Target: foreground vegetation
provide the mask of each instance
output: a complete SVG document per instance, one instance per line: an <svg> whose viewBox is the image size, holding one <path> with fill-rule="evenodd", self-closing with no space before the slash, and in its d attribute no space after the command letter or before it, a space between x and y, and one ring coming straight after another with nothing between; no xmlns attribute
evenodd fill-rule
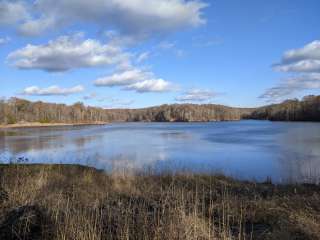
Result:
<svg viewBox="0 0 320 240"><path fill-rule="evenodd" d="M254 183L237 181L221 176L195 175L188 174L164 175L141 174L133 176L114 173L109 175L92 168L68 165L0 165L0 239L91 239L239 239L320 239L320 187L315 185L297 185L277 186L270 183Z"/></svg>

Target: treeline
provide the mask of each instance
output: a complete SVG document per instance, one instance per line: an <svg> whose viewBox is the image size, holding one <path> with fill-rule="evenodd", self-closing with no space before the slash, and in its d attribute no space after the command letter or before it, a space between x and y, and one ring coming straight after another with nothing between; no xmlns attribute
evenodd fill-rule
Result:
<svg viewBox="0 0 320 240"><path fill-rule="evenodd" d="M100 109L91 107L86 107L81 103L77 103L71 106L68 106L64 104L56 104L40 102L31 102L26 100L15 98L11 98L9 101L0 101L0 122L4 124L13 124L21 122L59 123L73 123L90 122L94 122L103 121L106 117L106 113Z"/></svg>
<svg viewBox="0 0 320 240"><path fill-rule="evenodd" d="M315 96L311 95L305 97L300 101L297 99L289 100L283 101L285 102L279 104L275 104L259 108L254 111L250 114L245 115L244 118L251 119L263 120L280 121L320 121L320 96Z"/></svg>
<svg viewBox="0 0 320 240"><path fill-rule="evenodd" d="M63 104L44 103L40 101L36 102L32 102L27 100L16 98L12 98L7 101L3 100L0 101L0 124L12 124L24 122L57 123L81 123L104 122L135 121L157 121L161 122L178 121L184 122L193 121L215 121L240 120L243 114L249 114L252 110L248 109L234 108L218 105L209 104L203 105L187 104L163 105L158 107L154 107L141 109L105 109L94 107L86 106L82 103L77 103L70 106Z"/></svg>
<svg viewBox="0 0 320 240"><path fill-rule="evenodd" d="M240 120L243 114L248 114L252 110L241 108L233 108L220 105L206 104L202 105L190 104L174 104L172 105L164 105L156 107L146 108L142 109L124 110L107 110L108 113L118 115L118 114L127 116L126 121L144 121L167 122L183 122L206 121L223 121Z"/></svg>
<svg viewBox="0 0 320 240"><path fill-rule="evenodd" d="M246 119L250 119L280 121L320 121L320 96L306 96L300 101L296 99L292 100L288 100L280 104L275 104L254 109L252 108L234 108L221 105L207 104L200 105L192 104L184 104L162 105L157 107L153 107L140 109L108 109L86 106L80 102L69 106L64 104L45 103L40 101L34 102L17 98L12 98L6 101L0 99L0 124L12 124L24 122L57 123L82 123L105 122L133 122L137 121L162 122L182 122L205 121L226 121Z"/></svg>

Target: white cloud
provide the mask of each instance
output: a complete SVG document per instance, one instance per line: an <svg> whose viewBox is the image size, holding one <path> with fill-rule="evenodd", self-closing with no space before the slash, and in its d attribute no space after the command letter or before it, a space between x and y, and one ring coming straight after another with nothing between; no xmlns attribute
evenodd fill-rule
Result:
<svg viewBox="0 0 320 240"><path fill-rule="evenodd" d="M19 29L18 29L21 34L23 35L30 36L34 36L39 35L50 28L54 29L56 24L55 19L54 17L45 17L47 18L42 18L35 20L29 20L20 25Z"/></svg>
<svg viewBox="0 0 320 240"><path fill-rule="evenodd" d="M72 25L77 22L89 22L97 25L101 28L115 28L125 35L140 35L148 36L154 34L161 34L170 32L187 27L195 27L205 23L205 19L202 16L202 10L208 5L199 0L89 0L38 0L34 2L33 19L28 20L22 28L26 34L33 34L42 32L48 29L53 24L60 26ZM47 22L47 18L55 21L44 27L41 23ZM32 27L28 33L28 25Z"/></svg>
<svg viewBox="0 0 320 240"><path fill-rule="evenodd" d="M0 1L0 25L12 25L16 24L21 21L25 20L29 18L27 7L25 3L21 1L2 1L4 0Z"/></svg>
<svg viewBox="0 0 320 240"><path fill-rule="evenodd" d="M10 42L11 39L8 37L3 37L5 38L0 38L0 45L5 44L9 42Z"/></svg>
<svg viewBox="0 0 320 240"><path fill-rule="evenodd" d="M156 51L158 52L154 54L156 55L161 53L158 51L168 52L172 53L177 57L184 57L186 55L186 51L178 48L177 47L175 42L163 41L156 46L155 52Z"/></svg>
<svg viewBox="0 0 320 240"><path fill-rule="evenodd" d="M278 71L289 72L320 72L320 41L318 40L317 40L310 43L299 49L295 49L287 51L282 58L281 62L277 64L274 65L274 69Z"/></svg>
<svg viewBox="0 0 320 240"><path fill-rule="evenodd" d="M289 62L307 59L316 59L320 60L320 41L318 40L316 40L312 42L299 49L295 49L287 51L284 55L283 60L283 62Z"/></svg>
<svg viewBox="0 0 320 240"><path fill-rule="evenodd" d="M162 43L161 41L158 45L158 48L164 50L168 50L174 48L175 48L176 44L172 42L164 41Z"/></svg>
<svg viewBox="0 0 320 240"><path fill-rule="evenodd" d="M263 99L267 101L268 102L277 102L282 100L286 97L291 95L294 91L294 89L287 88L286 86L276 86L278 87L273 87L266 90L263 94L258 97L261 99Z"/></svg>
<svg viewBox="0 0 320 240"><path fill-rule="evenodd" d="M283 63L278 65L274 65L274 69L278 71L287 72L320 72L320 60L307 59L305 60L300 60L296 62L288 63L289 64Z"/></svg>
<svg viewBox="0 0 320 240"><path fill-rule="evenodd" d="M139 54L136 60L137 63L140 63L146 60L150 57L150 52L144 52L140 54Z"/></svg>
<svg viewBox="0 0 320 240"><path fill-rule="evenodd" d="M278 71L285 72L292 72L296 75L283 80L276 86L268 89L259 97L268 101L279 101L295 93L306 90L320 89L320 41L317 40L310 43L299 49L293 49L285 52L280 63L273 65L273 69Z"/></svg>
<svg viewBox="0 0 320 240"><path fill-rule="evenodd" d="M166 92L171 91L174 89L172 84L162 79L150 79L143 81L139 82L129 85L124 88L126 90L133 90L139 93L152 92Z"/></svg>
<svg viewBox="0 0 320 240"><path fill-rule="evenodd" d="M208 90L198 89L192 89L190 90L185 92L183 95L176 97L176 101L183 102L201 102L208 101L214 98L217 94L212 91Z"/></svg>
<svg viewBox="0 0 320 240"><path fill-rule="evenodd" d="M133 35L124 35L119 32L120 31L113 30L109 30L104 32L103 32L102 36L106 37L108 39L109 43L115 46L131 46L141 42L141 41L145 39L145 36Z"/></svg>
<svg viewBox="0 0 320 240"><path fill-rule="evenodd" d="M112 74L111 76L107 76L96 80L95 83L96 86L106 86L110 87L119 86L123 86L132 84L146 80L152 76L152 73L141 71L143 70L137 69L131 69L126 71Z"/></svg>
<svg viewBox="0 0 320 240"><path fill-rule="evenodd" d="M46 96L60 95L65 96L72 94L79 93L84 91L84 87L80 85L70 88L61 88L58 86L51 86L47 88L40 88L36 86L33 86L25 88L22 93L24 95Z"/></svg>
<svg viewBox="0 0 320 240"><path fill-rule="evenodd" d="M125 53L118 47L111 45L105 45L96 40L92 39L83 40L81 34L77 34L73 36L62 36L55 40L49 41L49 43L44 45L28 45L25 47L9 54L8 59L14 66L20 69L38 69L50 72L60 72L78 68L94 67L118 64L123 64L128 61L129 55Z"/></svg>
<svg viewBox="0 0 320 240"><path fill-rule="evenodd" d="M98 79L94 82L96 86L105 86L110 87L121 86L125 90L132 90L140 93L147 92L162 92L169 91L173 90L173 85L169 82L162 79L156 78L152 72L148 71L144 71L136 68L132 68L121 72L112 74L112 75L101 78Z"/></svg>
<svg viewBox="0 0 320 240"><path fill-rule="evenodd" d="M282 80L282 81L278 86L267 89L265 93L260 96L260 98L265 99L268 101L279 101L295 93L303 90L307 90L320 89L320 74L316 73L312 73L310 74L306 74L297 76Z"/></svg>
<svg viewBox="0 0 320 240"><path fill-rule="evenodd" d="M97 94L96 93L92 93L88 95L86 95L82 98L85 100L89 100L93 99L97 97Z"/></svg>

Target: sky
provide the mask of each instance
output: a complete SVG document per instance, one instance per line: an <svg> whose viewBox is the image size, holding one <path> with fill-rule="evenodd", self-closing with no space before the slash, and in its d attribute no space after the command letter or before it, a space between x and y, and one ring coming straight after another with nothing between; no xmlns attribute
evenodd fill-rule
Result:
<svg viewBox="0 0 320 240"><path fill-rule="evenodd" d="M212 103L243 107L252 107L275 103L291 98L301 98L306 95L320 94L320 0L314 0L210 0L36 0L0 0L0 98L18 97L30 100L71 104L81 101L86 105L108 108L138 108L164 104L183 103Z"/></svg>

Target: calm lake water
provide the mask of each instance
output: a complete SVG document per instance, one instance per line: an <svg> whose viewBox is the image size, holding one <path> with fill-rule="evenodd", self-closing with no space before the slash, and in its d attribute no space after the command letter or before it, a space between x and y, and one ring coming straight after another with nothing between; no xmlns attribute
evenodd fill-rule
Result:
<svg viewBox="0 0 320 240"><path fill-rule="evenodd" d="M110 171L130 171L148 169L156 171L186 171L212 173L222 173L240 179L263 181L270 177L275 182L300 181L298 182L320 181L320 123L299 123L256 121L239 121L237 122L186 123L120 123L103 126L37 128L0 130L0 161L7 162L27 159L29 163L74 163L92 166Z"/></svg>

